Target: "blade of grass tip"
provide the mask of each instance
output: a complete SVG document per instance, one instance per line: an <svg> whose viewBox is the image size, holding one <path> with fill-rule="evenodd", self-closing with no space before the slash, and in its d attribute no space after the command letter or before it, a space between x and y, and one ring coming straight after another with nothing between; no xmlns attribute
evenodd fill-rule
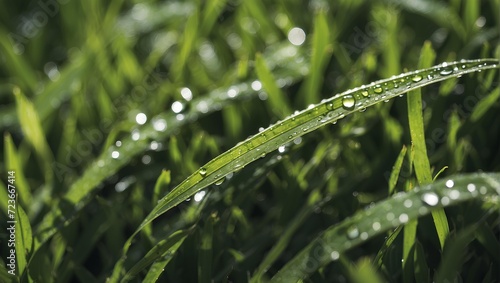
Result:
<svg viewBox="0 0 500 283"><path fill-rule="evenodd" d="M450 176L447 180L439 180L434 183L415 188L409 192L397 194L374 205L364 210L359 211L351 217L326 229L280 269L271 280L270 283L281 282L296 282L307 277L320 268L333 261L338 260L340 256L350 249L359 245L390 229L429 214L434 210L468 201L477 199L485 201L492 197L497 198L500 194L500 173L476 173ZM444 204L440 200L445 197L450 201ZM404 204L411 201L412 205L409 209ZM454 183L450 191L449 184L451 179Z"/></svg>
<svg viewBox="0 0 500 283"><path fill-rule="evenodd" d="M166 239L160 241L151 248L143 258L139 261L128 271L124 277L121 282L126 282L131 280L136 277L139 273L144 271L148 265L154 262L161 263L163 269L173 257L183 242L186 238L192 231L192 229L187 230L179 230L173 233ZM147 278L155 277L158 278L161 273L155 269L151 270L151 268L146 277ZM145 279L143 282L156 282L154 281L150 281Z"/></svg>
<svg viewBox="0 0 500 283"><path fill-rule="evenodd" d="M372 282L373 283L380 283L384 282L373 266L372 262L368 258L364 258L359 260L357 264L349 269L350 271L351 282L360 283Z"/></svg>
<svg viewBox="0 0 500 283"><path fill-rule="evenodd" d="M407 97L408 114L410 133L413 146L415 151L414 162L415 173L419 184L426 184L432 182L432 175L427 153L424 130L424 126L422 110L422 101L420 89L410 91ZM444 210L433 212L432 215L439 240L442 248L444 246L444 242L449 232L448 222ZM427 41L422 48L420 58L419 67L424 68L432 65L436 55L432 48L431 43ZM406 250L407 251L411 250L408 246Z"/></svg>
<svg viewBox="0 0 500 283"><path fill-rule="evenodd" d="M285 95L277 85L274 77L261 54L257 53L256 55L255 68L257 75L259 79L262 83L263 88L267 91L268 95L268 99L272 112L280 118L284 117L292 112L289 106L290 104Z"/></svg>
<svg viewBox="0 0 500 283"><path fill-rule="evenodd" d="M205 35L210 31L217 18L223 10L228 0L209 0L207 1L206 1L202 10L203 12L201 24L201 35Z"/></svg>
<svg viewBox="0 0 500 283"><path fill-rule="evenodd" d="M30 145L34 148L40 163L42 166L42 173L43 171L46 186L50 187L53 180L53 174L51 165L54 161L53 157L44 134L41 122L39 118L36 110L33 104L22 94L20 89L16 87L14 90L14 94L16 99L18 118L23 132Z"/></svg>
<svg viewBox="0 0 500 283"><path fill-rule="evenodd" d="M174 75L175 81L182 79L184 70L187 65L187 61L193 49L196 45L196 41L198 33L199 21L199 12L197 8L188 18L185 26L183 34L183 38L179 53L176 57L173 66L172 70Z"/></svg>
<svg viewBox="0 0 500 283"><path fill-rule="evenodd" d="M389 179L389 195L392 195L396 186L400 173L403 162L407 151L407 148L404 144L392 168L392 170Z"/></svg>
<svg viewBox="0 0 500 283"><path fill-rule="evenodd" d="M497 68L499 61L495 59L482 59L478 60L465 60L438 65L431 68L402 74L341 93L334 96L295 114L282 121L278 122L256 135L238 144L226 152L213 159L182 182L168 194L160 200L158 204L143 221L136 231L132 234L123 247L123 260L135 235L148 224L167 211L181 203L198 191L214 183L232 172L239 171L246 165L266 155L298 137L315 130L324 125L339 120L347 115L378 103L381 101L393 98L415 89L437 82L468 73L488 69ZM119 276L123 261L119 261L115 267L113 278ZM439 71L444 69L452 71L445 73Z"/></svg>
<svg viewBox="0 0 500 283"><path fill-rule="evenodd" d="M4 154L6 162L6 167L7 171L16 171L16 181L17 185L16 187L20 201L20 204L29 208L33 204L33 200L30 188L24 174L24 171L20 164L19 156L11 136L9 133L5 133L4 138Z"/></svg>
<svg viewBox="0 0 500 283"><path fill-rule="evenodd" d="M326 16L324 11L320 11L315 17L314 22L314 28L312 40L312 53L310 67L310 72L305 81L304 85L300 98L303 99L303 105L308 105L319 101L320 95L320 86L322 85L323 73L332 53L332 49L330 43L330 31Z"/></svg>

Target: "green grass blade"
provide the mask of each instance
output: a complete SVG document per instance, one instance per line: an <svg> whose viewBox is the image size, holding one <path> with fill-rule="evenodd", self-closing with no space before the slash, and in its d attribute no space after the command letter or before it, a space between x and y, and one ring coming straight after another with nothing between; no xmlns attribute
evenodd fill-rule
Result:
<svg viewBox="0 0 500 283"><path fill-rule="evenodd" d="M422 111L421 89L417 89L410 92L407 98L409 126L413 147L415 153L413 162L416 176L419 184L424 184L432 182L432 175L430 165L428 158L425 140L423 116ZM449 232L448 222L444 211L434 211L433 216L436 230L441 244L441 249L444 245L444 242ZM435 58L435 53L432 49L430 42L426 42L421 51L419 66L423 68L430 66L433 62ZM410 248L406 246L406 251L410 251Z"/></svg>
<svg viewBox="0 0 500 283"><path fill-rule="evenodd" d="M28 280L28 274L25 270L29 261L30 255L32 248L33 243L33 239L31 227L29 219L24 210L19 204L16 207L15 222L15 235L16 233L15 243L17 259L17 272L19 272L20 277L24 280Z"/></svg>
<svg viewBox="0 0 500 283"><path fill-rule="evenodd" d="M389 195L393 194L399 177L402 165L407 151L407 147L403 146L392 168L391 174L389 178Z"/></svg>
<svg viewBox="0 0 500 283"><path fill-rule="evenodd" d="M45 179L45 184L49 186L52 184L53 178L53 174L51 165L54 160L53 156L46 139L41 121L34 106L21 92L19 88L15 88L14 93L16 100L18 117L21 128L28 141L35 150L39 159Z"/></svg>
<svg viewBox="0 0 500 283"><path fill-rule="evenodd" d="M359 261L356 265L350 268L351 282L356 283L364 283L369 282L376 283L380 283L384 282L380 276L377 272L372 263L369 259L365 258Z"/></svg>
<svg viewBox="0 0 500 283"><path fill-rule="evenodd" d="M16 187L19 198L20 203L25 207L29 207L33 204L33 200L30 188L25 176L23 168L21 166L18 153L15 147L14 143L10 134L6 133L4 136L4 143L5 145L4 154L6 161L6 167L7 171L16 171L16 181L17 185Z"/></svg>
<svg viewBox="0 0 500 283"><path fill-rule="evenodd" d="M334 122L349 114L373 105L381 101L396 97L408 91L448 78L483 69L496 68L499 61L491 59L477 60L448 63L431 68L402 74L392 78L378 81L365 86L344 92L291 116L284 120L276 123L258 134L242 142L231 149L215 158L186 179L163 198L138 229L139 231L145 225L192 195L230 173L241 169L246 165L258 159L282 145L293 140L326 124Z"/></svg>
<svg viewBox="0 0 500 283"><path fill-rule="evenodd" d="M152 263L157 260L166 259L170 260L185 239L191 232L191 230L180 230L175 232L166 239L159 242L138 262L128 271L124 277L121 282L126 282L132 280L138 273L143 271L146 267ZM144 282L150 282L149 280Z"/></svg>
<svg viewBox="0 0 500 283"><path fill-rule="evenodd" d="M271 282L297 282L328 263L334 260L351 248L357 246L378 235L390 229L428 214L434 210L453 205L469 200L478 199L498 198L500 194L500 173L495 173L471 174L452 176L448 179L439 180L434 183L418 187L409 192L397 194L390 198L382 201L367 209L356 213L351 217L338 224L327 229L302 250L291 260L272 278ZM406 205L411 201L411 206Z"/></svg>

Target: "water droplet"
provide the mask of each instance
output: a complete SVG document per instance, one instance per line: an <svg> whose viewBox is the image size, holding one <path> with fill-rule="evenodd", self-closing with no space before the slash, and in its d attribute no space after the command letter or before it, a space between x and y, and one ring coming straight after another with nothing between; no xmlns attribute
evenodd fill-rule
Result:
<svg viewBox="0 0 500 283"><path fill-rule="evenodd" d="M352 109L355 105L355 98L351 95L345 95L342 100L343 107L347 109Z"/></svg>
<svg viewBox="0 0 500 283"><path fill-rule="evenodd" d="M378 222L374 222L372 225L373 230L376 231L380 230L381 226L382 225Z"/></svg>
<svg viewBox="0 0 500 283"><path fill-rule="evenodd" d="M359 231L357 227L350 227L347 231L347 237L350 239L354 239L358 237L359 235Z"/></svg>
<svg viewBox="0 0 500 283"><path fill-rule="evenodd" d="M174 113L179 113L183 110L184 106L180 101L176 101L172 103L171 108Z"/></svg>
<svg viewBox="0 0 500 283"><path fill-rule="evenodd" d="M388 221L392 221L395 217L394 213L390 212L388 214L387 212L386 218Z"/></svg>
<svg viewBox="0 0 500 283"><path fill-rule="evenodd" d="M113 151L111 154L112 158L116 159L119 158L120 154L118 151Z"/></svg>
<svg viewBox="0 0 500 283"><path fill-rule="evenodd" d="M369 239L368 238L368 233L364 232L363 231L360 235L360 239L363 240Z"/></svg>
<svg viewBox="0 0 500 283"><path fill-rule="evenodd" d="M167 127L167 123L165 119L159 118L160 119L155 119L153 122L153 128L157 131L165 131Z"/></svg>
<svg viewBox="0 0 500 283"><path fill-rule="evenodd" d="M196 202L200 202L205 197L206 193L205 191L201 191L197 192L194 196L194 201Z"/></svg>
<svg viewBox="0 0 500 283"><path fill-rule="evenodd" d="M449 196L452 200L455 200L459 198L460 196L460 192L458 190L454 189L450 191Z"/></svg>
<svg viewBox="0 0 500 283"><path fill-rule="evenodd" d="M454 181L452 180L447 180L445 184L447 188L452 188L454 185Z"/></svg>
<svg viewBox="0 0 500 283"><path fill-rule="evenodd" d="M404 206L408 208L411 208L413 203L412 200L408 199L404 201Z"/></svg>
<svg viewBox="0 0 500 283"><path fill-rule="evenodd" d="M471 183L472 184L468 184L467 186L467 190L472 193L476 191L476 187L475 185Z"/></svg>
<svg viewBox="0 0 500 283"><path fill-rule="evenodd" d="M279 147L278 150L280 153L284 153L285 151L285 146L283 145Z"/></svg>
<svg viewBox="0 0 500 283"><path fill-rule="evenodd" d="M383 91L382 87L379 85L378 85L372 90L377 94L381 94Z"/></svg>
<svg viewBox="0 0 500 283"><path fill-rule="evenodd" d="M448 205L450 203L450 199L448 197L444 196L443 198L442 196L441 203L444 205Z"/></svg>
<svg viewBox="0 0 500 283"><path fill-rule="evenodd" d="M215 182L215 185L220 185L225 181L225 177L223 177L219 179Z"/></svg>
<svg viewBox="0 0 500 283"><path fill-rule="evenodd" d="M453 70L451 69L446 68L448 69L442 69L444 70L440 71L440 75L445 76L449 75L453 73Z"/></svg>
<svg viewBox="0 0 500 283"><path fill-rule="evenodd" d="M135 118L137 123L140 125L141 125L145 124L147 120L147 116L143 113L138 113L140 114L137 114Z"/></svg>
<svg viewBox="0 0 500 283"><path fill-rule="evenodd" d="M369 96L369 92L365 90L360 93L365 97L368 97Z"/></svg>
<svg viewBox="0 0 500 283"><path fill-rule="evenodd" d="M412 79L413 82L418 82L422 80L423 78L423 77L419 75L415 75Z"/></svg>
<svg viewBox="0 0 500 283"><path fill-rule="evenodd" d="M334 106L333 108L333 103L331 102L327 103L326 106L327 110L333 110Z"/></svg>
<svg viewBox="0 0 500 283"><path fill-rule="evenodd" d="M408 215L404 213L399 216L399 221L402 223L407 223L409 219Z"/></svg>
<svg viewBox="0 0 500 283"><path fill-rule="evenodd" d="M201 169L200 167L199 173L202 177L206 176L207 172L206 168L202 167Z"/></svg>
<svg viewBox="0 0 500 283"><path fill-rule="evenodd" d="M330 255L332 260L335 261L339 259L340 255L338 251L332 251Z"/></svg>
<svg viewBox="0 0 500 283"><path fill-rule="evenodd" d="M360 109L359 112L363 112L367 110L366 109L368 108L364 107Z"/></svg>
<svg viewBox="0 0 500 283"><path fill-rule="evenodd" d="M434 193L424 193L426 194L422 195L422 201L428 205L431 206L436 206L439 202L439 197Z"/></svg>

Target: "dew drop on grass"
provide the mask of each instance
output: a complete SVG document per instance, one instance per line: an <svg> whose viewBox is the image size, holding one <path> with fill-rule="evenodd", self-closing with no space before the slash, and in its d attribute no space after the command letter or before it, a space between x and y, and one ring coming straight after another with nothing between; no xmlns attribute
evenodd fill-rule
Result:
<svg viewBox="0 0 500 283"><path fill-rule="evenodd" d="M454 185L454 181L452 180L447 180L445 184L447 188L452 188Z"/></svg>
<svg viewBox="0 0 500 283"><path fill-rule="evenodd" d="M360 93L365 97L368 97L369 96L369 92L365 90Z"/></svg>
<svg viewBox="0 0 500 283"><path fill-rule="evenodd" d="M113 151L111 154L112 158L116 159L119 158L120 154L118 151Z"/></svg>
<svg viewBox="0 0 500 283"><path fill-rule="evenodd" d="M207 172L206 168L202 167L201 169L200 167L199 173L202 177L206 176Z"/></svg>
<svg viewBox="0 0 500 283"><path fill-rule="evenodd" d="M415 75L412 79L413 82L418 82L422 80L424 78L420 75Z"/></svg>
<svg viewBox="0 0 500 283"><path fill-rule="evenodd" d="M459 198L460 196L460 192L458 190L454 189L450 191L449 196L452 200L455 200Z"/></svg>
<svg viewBox="0 0 500 283"><path fill-rule="evenodd" d="M332 251L330 255L332 260L335 261L339 259L340 255L338 251Z"/></svg>
<svg viewBox="0 0 500 283"><path fill-rule="evenodd" d="M225 177L223 177L219 179L215 182L215 185L220 185L225 181Z"/></svg>
<svg viewBox="0 0 500 283"><path fill-rule="evenodd" d="M354 227L350 227L347 231L347 237L350 239L354 239L358 237L359 235L359 231L357 227L353 226Z"/></svg>
<svg viewBox="0 0 500 283"><path fill-rule="evenodd" d="M326 104L327 111L328 110L333 110L334 106L332 102L330 102Z"/></svg>
<svg viewBox="0 0 500 283"><path fill-rule="evenodd" d="M376 231L380 230L381 226L382 225L378 222L374 222L372 225L373 230Z"/></svg>
<svg viewBox="0 0 500 283"><path fill-rule="evenodd" d="M401 223L407 223L409 219L408 215L404 213L403 213L398 217L400 218L398 218Z"/></svg>
<svg viewBox="0 0 500 283"><path fill-rule="evenodd" d="M473 184L471 183L467 185L467 190L472 193L476 191L476 186Z"/></svg>
<svg viewBox="0 0 500 283"><path fill-rule="evenodd" d="M378 85L372 90L377 94L381 94L383 92L383 88L379 85Z"/></svg>
<svg viewBox="0 0 500 283"><path fill-rule="evenodd" d="M355 105L355 98L351 95L345 95L342 99L342 104L345 109L352 109Z"/></svg>
<svg viewBox="0 0 500 283"><path fill-rule="evenodd" d="M404 206L407 208L411 208L413 204L412 200L408 199L404 201Z"/></svg>
<svg viewBox="0 0 500 283"><path fill-rule="evenodd" d="M453 73L453 70L451 69L442 69L444 70L440 71L440 75L445 76L449 75Z"/></svg>
<svg viewBox="0 0 500 283"><path fill-rule="evenodd" d="M439 202L439 197L434 193L424 193L426 194L422 195L422 201L428 205L431 206L436 206Z"/></svg>

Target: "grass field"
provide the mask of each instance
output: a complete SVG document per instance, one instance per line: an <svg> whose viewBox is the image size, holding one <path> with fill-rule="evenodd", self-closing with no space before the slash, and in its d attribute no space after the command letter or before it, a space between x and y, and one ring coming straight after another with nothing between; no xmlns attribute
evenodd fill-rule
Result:
<svg viewBox="0 0 500 283"><path fill-rule="evenodd" d="M500 0L300 1L229 0L149 1L133 0L43 0L39 1L3 1L0 5L0 126L2 133L0 157L0 282L466 282L500 282Z"/></svg>

